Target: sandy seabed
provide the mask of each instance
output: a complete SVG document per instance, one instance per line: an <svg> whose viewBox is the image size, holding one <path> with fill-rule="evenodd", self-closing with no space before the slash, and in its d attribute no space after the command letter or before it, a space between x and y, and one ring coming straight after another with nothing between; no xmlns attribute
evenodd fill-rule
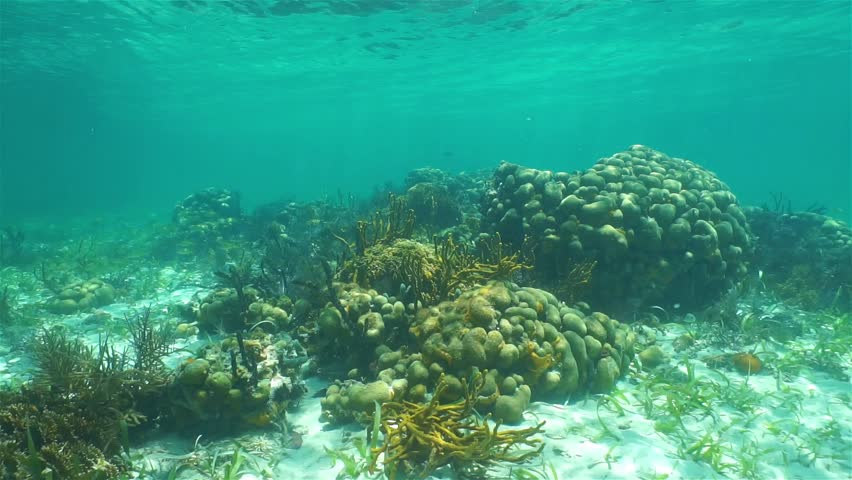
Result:
<svg viewBox="0 0 852 480"><path fill-rule="evenodd" d="M674 351L673 341L688 331L690 325L675 322L655 331L656 342L668 356L667 377L637 370L630 372L611 394L569 399L565 404L532 403L521 427L546 422L541 440L546 444L540 458L520 466L495 465L488 470L488 478L631 479L700 479L729 478L827 480L852 478L852 414L849 358L845 359L847 380L805 367L794 375L781 375L769 368L748 377L730 369L710 369L702 359L724 353L710 348L689 351L688 357ZM242 471L234 478L329 479L348 478L343 461L334 462L328 450L337 451L365 464L354 445L366 436L365 429L356 424L332 428L320 421L320 397L313 395L327 386L330 380L313 377L306 379L307 395L286 415L291 433L272 429L245 432L234 437L209 439L204 436L161 436L134 443L133 456L139 478L167 478L174 465L177 479L210 478L227 464L238 447L243 461ZM27 380L32 366L20 343L10 343L18 334L0 336L0 384L11 385ZM89 314L49 316L45 324L61 324L95 345L104 326L85 321ZM198 288L168 290L150 302L155 308L179 301L188 301ZM195 337L179 341L179 350L166 360L173 368L207 340ZM117 319L148 301L132 305L116 303L100 309ZM691 407L683 411L683 384L691 379L699 393ZM788 344L765 342L755 347L781 358L787 353ZM448 467L433 472L429 478L458 478ZM807 334L794 341L807 348ZM297 449L291 437L294 431L301 441ZM39 301L21 294L18 302ZM365 472L360 478L382 477L378 471L372 476ZM680 419L672 417L672 411L681 411Z"/></svg>

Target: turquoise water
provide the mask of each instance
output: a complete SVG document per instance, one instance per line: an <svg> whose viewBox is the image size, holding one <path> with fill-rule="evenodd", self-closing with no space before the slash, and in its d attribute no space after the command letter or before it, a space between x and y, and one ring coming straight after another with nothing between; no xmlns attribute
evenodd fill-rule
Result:
<svg viewBox="0 0 852 480"><path fill-rule="evenodd" d="M850 200L850 5L848 1L620 1L606 2L361 0L321 2L275 1L0 1L0 216L90 214L120 211L167 212L176 200L205 186L216 185L241 190L248 206L282 197L304 199L338 191L365 192L387 181L399 182L412 167L431 166L453 170L492 169L503 159L537 168L574 171L637 142L695 161L716 172L747 205L771 202L770 192L782 192L800 209L819 202L833 215L848 219Z"/></svg>
<svg viewBox="0 0 852 480"><path fill-rule="evenodd" d="M852 231L843 220L852 220L852 1L748 1L174 0L0 0L0 478L166 478L315 479L365 478L504 479L849 479L852 462ZM529 446L534 463L499 462L503 443ZM414 430L399 426L419 408L436 408ZM460 456L447 454L451 443L466 444ZM432 432L396 440L420 427ZM502 420L499 436L485 425Z"/></svg>

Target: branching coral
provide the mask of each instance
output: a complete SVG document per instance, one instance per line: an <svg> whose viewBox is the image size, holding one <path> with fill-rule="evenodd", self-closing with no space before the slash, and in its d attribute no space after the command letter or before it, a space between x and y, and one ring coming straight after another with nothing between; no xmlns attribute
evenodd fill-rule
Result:
<svg viewBox="0 0 852 480"><path fill-rule="evenodd" d="M509 253L499 234L484 240L480 241L478 247L478 255L471 252L466 246L457 244L449 237L439 240L436 236L433 240L435 253L438 263L438 268L435 276L434 287L430 300L437 302L449 298L451 294L457 290L471 287L475 285L483 285L492 280L509 280L515 272L530 268L518 252Z"/></svg>
<svg viewBox="0 0 852 480"><path fill-rule="evenodd" d="M358 284L363 287L381 288L378 284L384 282L384 286L389 292L398 287L401 282L423 292L430 292L437 265L431 250L425 245L415 241L406 239L398 239L388 244L380 244L369 247L364 253L347 261L340 273L341 278Z"/></svg>
<svg viewBox="0 0 852 480"><path fill-rule="evenodd" d="M155 326L151 318L151 309L150 305L143 309L141 313L133 316L125 316L125 321L128 326L132 339L133 348L135 353L135 368L141 370L160 370L163 366L161 358L171 352L173 342L175 338L175 327L170 324L163 324Z"/></svg>
<svg viewBox="0 0 852 480"><path fill-rule="evenodd" d="M559 297L569 303L573 303L582 299L591 285L593 272L597 264L596 260L585 260L568 265L565 274L561 276L555 292Z"/></svg>
<svg viewBox="0 0 852 480"><path fill-rule="evenodd" d="M430 280L434 262L423 258L431 254L424 245L410 239L413 233L415 219L413 211L407 207L404 199L390 195L388 212L377 211L367 220L360 220L356 226L357 237L353 244L341 237L336 237L348 247L351 258L343 264L338 276L366 287L378 279L387 279L396 282L402 281L409 285L417 281L419 286Z"/></svg>
<svg viewBox="0 0 852 480"><path fill-rule="evenodd" d="M50 388L58 394L76 398L85 399L101 397L101 389L110 390L109 384L117 383L125 365L118 353L105 344L99 349L93 348L78 340L69 339L62 329L45 329L36 338L33 344L33 351L38 367L34 380L36 386Z"/></svg>
<svg viewBox="0 0 852 480"><path fill-rule="evenodd" d="M392 243L396 240L410 238L413 232L415 220L414 211L407 207L405 199L390 194L389 199L389 205L387 215L380 211L375 212L368 220L362 220L357 223L357 238L355 246L355 253L362 256L369 246Z"/></svg>
<svg viewBox="0 0 852 480"><path fill-rule="evenodd" d="M392 480L399 474L407 475L411 472L423 479L436 469L449 464L456 470L462 470L477 466L484 467L500 462L521 463L540 454L544 446L541 439L533 437L542 432L544 421L533 427L500 431L500 422L489 425L489 417L479 420L474 410L485 382L485 376L477 372L468 384L462 383L463 393L461 401L445 404L440 401L449 385L442 376L437 386L431 401L425 404L388 401L381 406L381 429L385 437L383 444L373 450L371 469L375 470L379 454L383 455L383 468L388 477Z"/></svg>
<svg viewBox="0 0 852 480"><path fill-rule="evenodd" d="M0 391L0 478L59 478L66 479L117 478L122 463L113 458L121 446L111 413L82 411L73 402L59 401L47 391L24 390L16 393Z"/></svg>
<svg viewBox="0 0 852 480"><path fill-rule="evenodd" d="M88 346L76 339L69 339L61 330L43 330L32 345L38 369L33 380L33 386L38 389L49 390L56 402L72 402L78 409L93 412L109 412L126 421L132 426L159 415L159 401L166 379L162 370L147 370L132 368L126 351L118 351L106 340L102 340L96 348Z"/></svg>
<svg viewBox="0 0 852 480"><path fill-rule="evenodd" d="M223 286L234 289L237 296L240 310L243 314L247 309L250 302L246 296L245 291L251 284L251 264L244 257L239 263L227 265L226 269L214 272Z"/></svg>
<svg viewBox="0 0 852 480"><path fill-rule="evenodd" d="M116 461L121 448L127 449L127 429L155 419L160 413L166 376L162 368L157 368L163 349L159 347L147 352L147 359L133 368L132 360L126 351L116 349L106 340L101 340L97 346L90 346L77 339L71 339L60 329L45 329L36 336L32 348L37 369L32 382L25 385L17 392L0 392L0 472L5 471L10 478L116 478L124 462ZM152 328L146 317L134 320L147 325L144 329L151 335Z"/></svg>

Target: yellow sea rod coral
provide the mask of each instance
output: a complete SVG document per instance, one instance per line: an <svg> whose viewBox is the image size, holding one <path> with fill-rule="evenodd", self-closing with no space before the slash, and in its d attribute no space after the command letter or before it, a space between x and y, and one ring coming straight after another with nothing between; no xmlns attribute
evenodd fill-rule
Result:
<svg viewBox="0 0 852 480"><path fill-rule="evenodd" d="M533 427L500 431L501 422L489 424L489 416L481 420L473 413L485 381L485 374L476 374L469 383L462 382L462 400L450 403L441 403L444 391L449 387L444 376L440 380L431 401L427 404L389 401L381 406L380 428L385 437L382 445L373 449L371 472L376 469L379 456L383 454L383 469L388 478L394 480L400 476L404 478L426 478L433 470L449 464L457 471L474 464L486 467L498 462L521 463L540 454L544 446L542 440L534 437L542 432L544 421ZM523 445L532 449L519 450Z"/></svg>

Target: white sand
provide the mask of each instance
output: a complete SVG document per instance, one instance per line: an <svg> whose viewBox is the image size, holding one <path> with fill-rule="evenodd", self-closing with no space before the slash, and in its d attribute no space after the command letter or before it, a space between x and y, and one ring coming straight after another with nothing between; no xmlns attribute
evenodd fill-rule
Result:
<svg viewBox="0 0 852 480"><path fill-rule="evenodd" d="M690 417L684 419L688 433L667 435L656 432L653 421L644 417L638 398L643 390L634 381L622 380L615 397L623 400L624 414L605 408L597 409L599 395L565 405L534 403L525 416L525 426L531 426L542 419L546 421L544 463L552 465L561 479L611 479L666 478L671 479L728 478L793 479L813 480L852 479L852 408L849 401L850 383L830 378L824 373L804 370L803 375L782 384L782 390L778 389L777 379L769 373L746 377L733 371L723 371L734 389L745 383L759 395L753 415L743 414L729 405L714 408L717 418L698 419ZM282 474L311 471L310 478L333 479L339 469L330 469L323 447L342 448L341 431L323 431L317 420L320 410L317 399L306 399L298 410L290 414L289 420L305 433L303 447L297 451L292 451L276 472ZM721 465L732 464L717 471L712 466L693 455L678 455L682 440L687 449L707 434L722 447ZM695 378L719 381L719 373L708 368L699 360L705 353L690 360L695 366ZM672 355L671 341L685 331L675 325L670 325L666 334L657 336L657 342ZM744 470L743 460L754 460L753 470ZM493 478L507 478L508 472L495 470ZM320 380L313 380L308 384L312 389L324 386ZM605 433L601 420L612 433ZM834 430L819 431L833 425ZM352 426L342 431L352 432ZM452 478L443 474L438 478Z"/></svg>
<svg viewBox="0 0 852 480"><path fill-rule="evenodd" d="M573 400L568 405L532 404L526 415L525 427L546 419L543 463L554 468L560 479L666 479L733 478L825 480L852 478L852 388L849 381L837 380L823 373L804 368L800 375L782 382L767 370L749 378L732 371L720 371L730 382L730 390L744 386L759 394L752 414L743 413L729 405L713 405L711 417L684 416L685 430L665 435L654 428L662 408L659 401L648 420L640 404L643 391L640 381L629 377L621 381L612 396L625 410L598 407L601 396ZM355 424L331 430L319 422L320 403L312 394L328 385L324 380L313 378L306 381L310 391L299 407L288 413L289 423L304 438L300 449L283 448L283 435L276 431L249 432L238 437L254 473L244 473L241 478L335 479L343 466L339 462L334 468L324 448L355 452L350 439L364 436L364 429ZM195 459L197 464L207 463L215 450L223 454L216 461L220 467L229 459L224 454L234 450L234 439L199 439L196 448L194 435L187 438L164 437L152 440L136 449L137 465L146 464L153 470L163 472L179 457ZM32 367L17 336L0 336L0 384L7 385L25 380ZM105 326L85 322L87 314L51 318L94 343ZM710 350L689 355L697 379L724 383L719 372L711 370L700 359L720 352ZM715 471L710 457L701 458L701 452L684 452L707 435L721 449ZM686 331L679 325L667 325L667 332L657 334L657 343L678 363L683 355L674 353L670 342ZM125 312L149 303L140 302L135 305L116 304L103 308L119 322ZM163 293L161 303L188 300L197 288ZM185 469L177 478L203 478L197 470ZM190 353L183 351L172 356L167 363L174 365ZM496 468L490 478L509 478L509 472ZM437 471L434 478L452 478L451 471ZM181 342L181 347L197 348L192 338ZM783 355L783 347L769 345ZM541 460L528 467L541 467Z"/></svg>

